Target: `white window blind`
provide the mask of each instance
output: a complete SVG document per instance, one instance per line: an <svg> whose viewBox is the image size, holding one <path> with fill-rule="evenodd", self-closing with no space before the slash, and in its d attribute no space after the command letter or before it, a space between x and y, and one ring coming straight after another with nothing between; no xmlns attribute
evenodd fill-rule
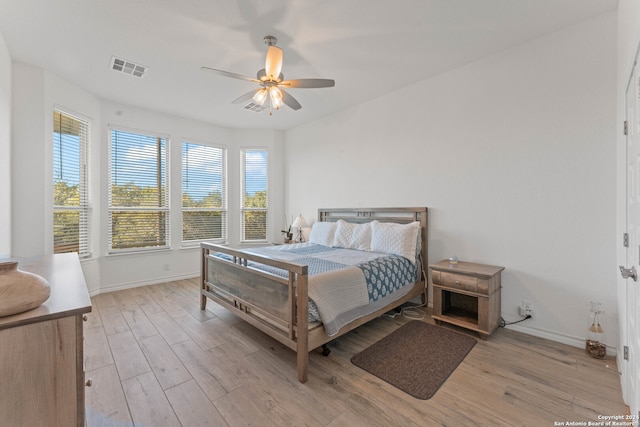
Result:
<svg viewBox="0 0 640 427"><path fill-rule="evenodd" d="M87 152L89 128L88 122L58 110L53 110L53 217L54 253L76 252L82 257L90 256L89 247L89 209L87 175Z"/></svg>
<svg viewBox="0 0 640 427"><path fill-rule="evenodd" d="M222 242L227 239L226 184L226 154L225 149L187 142L183 142L182 147L182 237L183 245L187 246L205 240Z"/></svg>
<svg viewBox="0 0 640 427"><path fill-rule="evenodd" d="M141 134L112 128L110 134L109 181L109 244L110 252L157 249L169 247L170 224L167 170L167 139L161 136Z"/></svg>
<svg viewBox="0 0 640 427"><path fill-rule="evenodd" d="M267 157L267 151L263 149L246 149L241 151L242 166L241 164L242 173L241 228L241 241L266 241L268 233L267 225L268 207L268 201L267 186L268 180Z"/></svg>

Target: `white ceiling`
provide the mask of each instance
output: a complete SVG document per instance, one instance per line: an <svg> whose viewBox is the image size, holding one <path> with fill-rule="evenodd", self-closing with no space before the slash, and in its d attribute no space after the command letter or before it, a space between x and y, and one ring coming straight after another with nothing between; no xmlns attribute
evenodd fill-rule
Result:
<svg viewBox="0 0 640 427"><path fill-rule="evenodd" d="M42 67L105 99L235 128L263 128L286 129L376 97L572 24L615 10L618 0L228 0L0 0L0 30L13 60ZM253 77L264 64L266 49L262 38L273 34L284 51L284 78L331 78L337 82L334 88L289 90L303 106L298 112L285 107L273 114L248 112L230 101L254 88L253 83L219 76L202 71L203 65ZM150 67L147 75L141 79L112 71L109 67L113 55Z"/></svg>

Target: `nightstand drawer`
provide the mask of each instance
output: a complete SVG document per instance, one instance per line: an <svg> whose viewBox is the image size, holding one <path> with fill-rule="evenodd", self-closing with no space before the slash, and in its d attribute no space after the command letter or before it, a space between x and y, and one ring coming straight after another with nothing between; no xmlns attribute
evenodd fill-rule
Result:
<svg viewBox="0 0 640 427"><path fill-rule="evenodd" d="M441 273L440 271L432 270L432 280L433 284L440 285L442 285L441 277Z"/></svg>
<svg viewBox="0 0 640 427"><path fill-rule="evenodd" d="M473 292L477 292L478 284L478 280L476 277L449 273L445 272L441 272L441 279L442 285L447 287Z"/></svg>

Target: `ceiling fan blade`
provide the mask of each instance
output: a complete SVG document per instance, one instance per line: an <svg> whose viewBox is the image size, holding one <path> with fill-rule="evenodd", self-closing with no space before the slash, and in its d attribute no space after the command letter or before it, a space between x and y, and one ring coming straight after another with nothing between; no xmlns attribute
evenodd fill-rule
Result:
<svg viewBox="0 0 640 427"><path fill-rule="evenodd" d="M207 71L212 72L221 76L234 78L242 80L249 81L257 83L261 83L259 80L238 74L234 73L203 66L201 69Z"/></svg>
<svg viewBox="0 0 640 427"><path fill-rule="evenodd" d="M257 92L262 89L256 89L251 91L250 91L242 95L233 101L232 100L232 104L243 104L248 101L252 99Z"/></svg>
<svg viewBox="0 0 640 427"><path fill-rule="evenodd" d="M285 86L288 88L314 88L335 87L335 81L331 79L294 79L292 80L286 80L279 83L279 86Z"/></svg>
<svg viewBox="0 0 640 427"><path fill-rule="evenodd" d="M276 80L281 73L283 58L283 50L275 46L269 46L267 52L265 63L266 76L272 80Z"/></svg>
<svg viewBox="0 0 640 427"><path fill-rule="evenodd" d="M302 108L301 104L292 96L281 88L280 87L278 88L282 94L282 101L288 106L294 110L298 110Z"/></svg>

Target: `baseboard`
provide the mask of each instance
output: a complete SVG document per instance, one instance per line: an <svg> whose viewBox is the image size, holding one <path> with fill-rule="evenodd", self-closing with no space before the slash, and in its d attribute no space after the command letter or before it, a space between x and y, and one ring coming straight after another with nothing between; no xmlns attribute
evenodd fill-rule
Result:
<svg viewBox="0 0 640 427"><path fill-rule="evenodd" d="M618 372L621 377L621 386L623 402L628 406L630 406L629 398L628 393L628 381L622 377L623 369L622 367L627 363L624 359L624 355L622 353L618 353L616 359L617 366L618 368ZM625 376L628 378L629 377L628 372L629 368L626 366Z"/></svg>
<svg viewBox="0 0 640 427"><path fill-rule="evenodd" d="M135 288L145 286L174 281L181 280L196 278L200 277L200 272L195 273L190 273L179 275L167 276L160 278L149 280L133 282L102 287L98 290L90 292L90 296L95 296L100 294Z"/></svg>
<svg viewBox="0 0 640 427"><path fill-rule="evenodd" d="M537 328L519 324L515 325L508 325L506 328L541 338L548 339L552 341L557 342L575 347L584 349L586 337L577 337ZM617 348L612 346L607 345L607 356L617 356Z"/></svg>

